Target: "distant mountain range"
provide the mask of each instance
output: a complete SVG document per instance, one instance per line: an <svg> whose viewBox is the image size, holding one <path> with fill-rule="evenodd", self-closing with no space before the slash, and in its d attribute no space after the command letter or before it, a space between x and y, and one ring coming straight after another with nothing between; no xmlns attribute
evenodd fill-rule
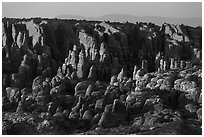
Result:
<svg viewBox="0 0 204 137"><path fill-rule="evenodd" d="M140 17L131 15L121 14L110 14L106 15L98 17L91 17L87 18L82 16L74 15L60 15L55 18L63 19L67 19L88 20L97 20L101 21L105 20L107 21L122 22L126 22L128 21L133 23L138 22L151 22L161 26L162 24L166 22L166 23L175 24L183 24L185 25L197 27L198 26L202 26L202 18L193 17L191 18L184 18L180 17L176 18L167 17L149 16L144 16Z"/></svg>

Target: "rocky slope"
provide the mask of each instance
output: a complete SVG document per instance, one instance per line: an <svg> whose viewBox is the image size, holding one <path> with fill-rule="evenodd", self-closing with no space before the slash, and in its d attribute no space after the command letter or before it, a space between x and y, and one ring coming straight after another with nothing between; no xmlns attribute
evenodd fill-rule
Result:
<svg viewBox="0 0 204 137"><path fill-rule="evenodd" d="M103 134L104 130L110 130L110 134L114 134L120 127L116 131L111 129L115 127L122 126L121 132L128 127L126 134L201 134L202 108L202 54L202 27L196 28L182 25L164 24L161 27L151 23L124 23L110 22L44 19L37 18L33 19L13 19L3 18L2 27L2 72L2 83L3 134L76 134L84 132L84 134ZM179 128L171 132L170 127L175 125ZM186 125L189 132L185 131L181 125ZM95 133L91 131L97 129Z"/></svg>

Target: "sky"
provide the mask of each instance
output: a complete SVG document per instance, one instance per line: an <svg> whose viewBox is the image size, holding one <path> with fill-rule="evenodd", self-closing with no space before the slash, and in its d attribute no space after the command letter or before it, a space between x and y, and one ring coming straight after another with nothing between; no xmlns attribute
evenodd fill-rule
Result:
<svg viewBox="0 0 204 137"><path fill-rule="evenodd" d="M73 15L78 15L86 17L99 17L108 14L125 14L139 16L148 16L171 17L182 17L186 18L191 17L197 17L202 18L202 3L200 2L144 2L90 2L75 2L77 3L71 2L29 2L2 2L2 17L14 17L18 18L35 17L42 17L53 18L59 15L66 15L64 14Z"/></svg>

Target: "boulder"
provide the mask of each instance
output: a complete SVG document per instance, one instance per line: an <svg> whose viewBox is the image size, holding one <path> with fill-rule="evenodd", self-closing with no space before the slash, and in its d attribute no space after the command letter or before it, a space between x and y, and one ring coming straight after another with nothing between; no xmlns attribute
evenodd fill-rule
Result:
<svg viewBox="0 0 204 137"><path fill-rule="evenodd" d="M199 108L196 113L197 113L197 115L198 119L202 121L202 108Z"/></svg>
<svg viewBox="0 0 204 137"><path fill-rule="evenodd" d="M35 101L33 97L32 96L28 96L25 100L24 103L26 107L30 107Z"/></svg>
<svg viewBox="0 0 204 137"><path fill-rule="evenodd" d="M63 111L63 114L66 119L67 118L69 117L70 111L66 109Z"/></svg>
<svg viewBox="0 0 204 137"><path fill-rule="evenodd" d="M93 112L90 110L86 110L84 113L82 118L86 120L92 120L94 116L93 117Z"/></svg>
<svg viewBox="0 0 204 137"><path fill-rule="evenodd" d="M72 108L72 111L77 112L79 111L82 106L82 97L79 97L77 104Z"/></svg>
<svg viewBox="0 0 204 137"><path fill-rule="evenodd" d="M15 73L11 75L11 87L16 88L22 89L20 88L22 88L24 83L23 84L19 74L17 73Z"/></svg>
<svg viewBox="0 0 204 137"><path fill-rule="evenodd" d="M93 85L89 85L87 89L86 90L85 97L86 95L86 97L91 95L91 92L95 91L94 90L94 86Z"/></svg>
<svg viewBox="0 0 204 137"><path fill-rule="evenodd" d="M96 101L101 98L104 93L105 92L99 91L95 91L91 93L91 97L90 97L92 101Z"/></svg>
<svg viewBox="0 0 204 137"><path fill-rule="evenodd" d="M156 96L153 96L145 101L142 111L145 112L149 111L154 109L154 104L155 105L159 103L160 101L161 103L161 98L160 97L155 95ZM161 109L160 106L160 105L156 106L155 107L157 109Z"/></svg>
<svg viewBox="0 0 204 137"><path fill-rule="evenodd" d="M198 100L198 103L202 104L202 94L201 92Z"/></svg>
<svg viewBox="0 0 204 137"><path fill-rule="evenodd" d="M40 96L45 96L49 95L49 91L47 90L48 91L44 90L40 90L42 91L39 91L37 95Z"/></svg>
<svg viewBox="0 0 204 137"><path fill-rule="evenodd" d="M52 120L55 122L61 123L64 122L65 118L62 112L57 112L53 115Z"/></svg>
<svg viewBox="0 0 204 137"><path fill-rule="evenodd" d="M97 113L93 118L90 123L91 127L92 127L98 124L99 121L101 117L101 113Z"/></svg>
<svg viewBox="0 0 204 137"><path fill-rule="evenodd" d="M36 103L43 106L46 105L49 101L50 103L50 96L48 95L44 95L42 96L37 96L36 101L38 102Z"/></svg>
<svg viewBox="0 0 204 137"><path fill-rule="evenodd" d="M92 81L96 81L98 78L97 73L97 69L94 65L92 66L91 67L89 71L88 79Z"/></svg>
<svg viewBox="0 0 204 137"><path fill-rule="evenodd" d="M154 110L158 112L161 112L163 108L163 105L160 101L159 103L154 105Z"/></svg>
<svg viewBox="0 0 204 137"><path fill-rule="evenodd" d="M107 112L103 112L103 113L100 120L99 119L98 125L104 128L109 128L113 127L118 126L119 122L120 124L118 117L117 119L116 114L111 113Z"/></svg>
<svg viewBox="0 0 204 137"><path fill-rule="evenodd" d="M71 112L69 115L69 119L71 119L78 120L80 116L78 112L72 111Z"/></svg>
<svg viewBox="0 0 204 137"><path fill-rule="evenodd" d="M88 106L86 104L82 104L82 105L79 111L80 118L83 118L83 115L86 110L88 110Z"/></svg>
<svg viewBox="0 0 204 137"><path fill-rule="evenodd" d="M92 85L92 82L90 81L81 81L83 82L79 82L75 87L75 95L77 95L82 92L81 91L82 89L85 95L86 90L91 83Z"/></svg>
<svg viewBox="0 0 204 137"><path fill-rule="evenodd" d="M63 84L61 84L55 87L56 91L57 94L61 94L60 95L65 93L66 92L65 89L66 91L66 86Z"/></svg>
<svg viewBox="0 0 204 137"><path fill-rule="evenodd" d="M136 80L136 76L138 69L138 68L135 64L133 74L133 80Z"/></svg>
<svg viewBox="0 0 204 137"><path fill-rule="evenodd" d="M124 103L125 102L120 101L122 100L116 99L115 99L113 103L112 112L116 114L126 115L127 109L126 111L126 107Z"/></svg>
<svg viewBox="0 0 204 137"><path fill-rule="evenodd" d="M168 122L170 121L170 116L168 115L163 116L158 114L159 113L154 113L153 115L149 114L151 115L146 115L145 118L143 125L144 126L152 127L156 126L161 123Z"/></svg>
<svg viewBox="0 0 204 137"><path fill-rule="evenodd" d="M62 106L58 106L56 110L56 113L62 113L63 111L63 110Z"/></svg>
<svg viewBox="0 0 204 137"><path fill-rule="evenodd" d="M142 126L144 121L144 117L140 116L139 117L135 117L132 125L135 127L139 127Z"/></svg>
<svg viewBox="0 0 204 137"><path fill-rule="evenodd" d="M122 69L119 74L118 73L117 80L120 82L122 82L123 78L127 76L126 75L124 71L124 69Z"/></svg>
<svg viewBox="0 0 204 137"><path fill-rule="evenodd" d="M197 109L197 106L194 104L188 104L186 105L185 106L186 110L190 112L191 113L195 113Z"/></svg>
<svg viewBox="0 0 204 137"><path fill-rule="evenodd" d="M136 95L134 94L128 94L126 98L127 105L128 104L134 104L136 101L135 97L136 99Z"/></svg>
<svg viewBox="0 0 204 137"><path fill-rule="evenodd" d="M114 100L116 97L115 93L114 93L110 91L107 92L106 90L106 93L104 95L104 103L105 105L110 104L112 104Z"/></svg>
<svg viewBox="0 0 204 137"><path fill-rule="evenodd" d="M21 93L19 89L17 88L13 88L13 89L9 87L7 89L6 87L7 97L9 100L11 102L15 105L17 103L21 100Z"/></svg>
<svg viewBox="0 0 204 137"><path fill-rule="evenodd" d="M18 106L16 110L16 112L25 112L26 111L25 108L24 103L20 101L18 104Z"/></svg>
<svg viewBox="0 0 204 137"><path fill-rule="evenodd" d="M52 78L51 83L53 88L59 85L60 85L60 77L56 76Z"/></svg>
<svg viewBox="0 0 204 137"><path fill-rule="evenodd" d="M110 83L110 85L114 85L115 82L117 82L117 76L115 75L114 74L111 78Z"/></svg>
<svg viewBox="0 0 204 137"><path fill-rule="evenodd" d="M40 89L40 85L42 84L43 80L42 76L37 76L33 81L32 88L33 92L37 93Z"/></svg>
<svg viewBox="0 0 204 137"><path fill-rule="evenodd" d="M95 106L95 111L96 113L100 113L103 112L104 108L104 99L103 98L98 100L97 99Z"/></svg>

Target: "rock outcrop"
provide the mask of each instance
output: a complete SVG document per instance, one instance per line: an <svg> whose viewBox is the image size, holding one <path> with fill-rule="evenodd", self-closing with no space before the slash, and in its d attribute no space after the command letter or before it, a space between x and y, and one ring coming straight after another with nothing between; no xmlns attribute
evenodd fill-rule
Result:
<svg viewBox="0 0 204 137"><path fill-rule="evenodd" d="M96 129L109 128L127 125L130 125L139 131L153 130L157 128L161 128L166 124L173 124L193 119L200 124L202 120L202 55L202 42L201 27L194 28L189 26L182 25L164 24L160 27L150 23L118 23L90 21L39 19L29 19L25 21L3 18L2 47L2 107L4 112L8 112L20 114L28 113L33 115L37 115L37 118L30 119L24 123L29 123L34 126L39 125L35 129L46 130L50 130L54 129L61 132L75 130L85 131ZM41 121L37 125L33 119Z"/></svg>

